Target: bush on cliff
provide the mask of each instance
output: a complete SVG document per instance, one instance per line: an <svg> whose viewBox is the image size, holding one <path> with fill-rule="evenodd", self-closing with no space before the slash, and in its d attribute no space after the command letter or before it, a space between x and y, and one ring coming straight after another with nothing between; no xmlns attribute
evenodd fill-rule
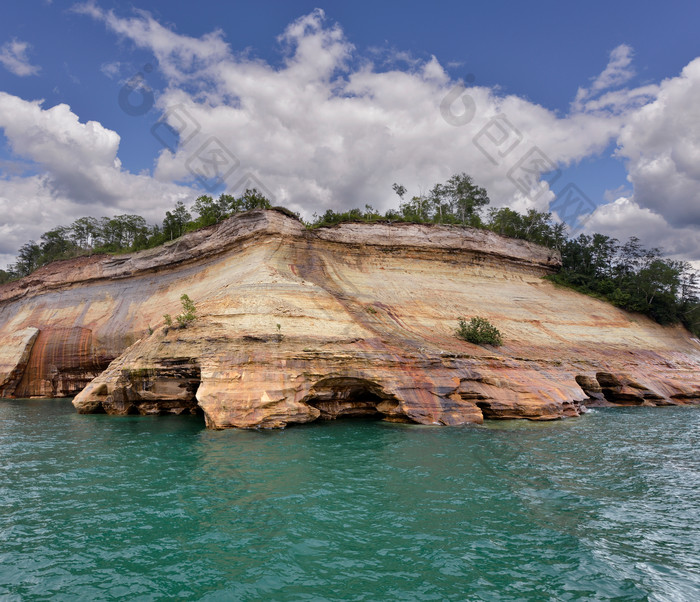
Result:
<svg viewBox="0 0 700 602"><path fill-rule="evenodd" d="M185 328L197 319L196 308L194 303L187 294L183 294L180 299L183 307L183 312L175 317L180 328Z"/></svg>
<svg viewBox="0 0 700 602"><path fill-rule="evenodd" d="M499 330L486 319L475 315L468 324L463 317L458 319L458 327L454 334L459 338L477 345L486 344L497 346L502 345L502 336Z"/></svg>
<svg viewBox="0 0 700 602"><path fill-rule="evenodd" d="M183 311L175 317L179 328L186 328L197 319L196 310L196 306L186 293L180 296ZM166 327L166 334L169 328L173 327L173 320L169 313L163 315Z"/></svg>

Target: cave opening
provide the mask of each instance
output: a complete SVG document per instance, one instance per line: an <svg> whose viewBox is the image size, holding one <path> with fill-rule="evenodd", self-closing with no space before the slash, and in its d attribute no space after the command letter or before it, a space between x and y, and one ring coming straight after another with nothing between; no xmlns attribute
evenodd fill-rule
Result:
<svg viewBox="0 0 700 602"><path fill-rule="evenodd" d="M124 380L122 385L109 392L104 384L92 394L101 399L101 406L108 414L133 415L155 415L162 416L171 415L178 416L193 415L204 421L204 413L196 397L201 381L201 371L199 365L194 365L188 360L173 359L166 361L162 361L158 367L127 370L123 371Z"/></svg>
<svg viewBox="0 0 700 602"><path fill-rule="evenodd" d="M399 403L393 396L386 394L377 383L359 378L339 377L324 379L315 384L305 402L320 411L319 420L355 419L370 420L395 420L399 419L398 409Z"/></svg>
<svg viewBox="0 0 700 602"><path fill-rule="evenodd" d="M483 418L486 420L499 418L498 413L493 410L489 401L480 400L475 402L475 404L482 412Z"/></svg>

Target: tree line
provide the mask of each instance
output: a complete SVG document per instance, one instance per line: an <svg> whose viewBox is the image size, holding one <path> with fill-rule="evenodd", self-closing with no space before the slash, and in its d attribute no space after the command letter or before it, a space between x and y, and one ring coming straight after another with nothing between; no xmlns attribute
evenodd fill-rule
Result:
<svg viewBox="0 0 700 602"><path fill-rule="evenodd" d="M253 209L270 208L270 201L255 189L247 189L243 195L237 198L228 194L221 194L218 199L205 195L197 197L191 209L197 215L195 219L180 200L171 211L167 211L161 224L149 225L142 216L131 214L119 215L108 218L81 217L68 226L60 226L42 234L39 242L29 241L19 249L15 263L0 271L0 284L26 276L40 267L54 261L92 254L133 252L155 247L177 238L188 232L215 224L236 213Z"/></svg>
<svg viewBox="0 0 700 602"><path fill-rule="evenodd" d="M666 259L659 248L646 249L635 236L624 243L601 234L583 235L568 239L566 225L554 220L552 214L529 209L524 215L508 208L488 208L490 201L486 190L475 183L471 176L461 173L433 186L426 194L406 198L406 187L395 183L392 188L399 198L399 206L382 214L367 205L342 212L328 211L305 224L307 228L325 227L345 222L400 222L450 224L491 230L499 234L532 242L561 251L563 269L548 278L557 283L608 301L621 308L645 314L662 324L683 323L695 336L700 336L700 299L698 275L688 263ZM58 227L43 234L39 243L31 241L20 247L16 263L0 271L0 283L25 276L48 262L87 254L131 252L154 247L175 239L187 232L218 223L230 216L243 211L271 207L270 201L253 188L237 198L223 193L217 200L206 194L197 198L192 207L195 219L181 201L171 211L167 211L161 224L149 226L140 215L123 215L99 219L84 217L65 227Z"/></svg>
<svg viewBox="0 0 700 602"><path fill-rule="evenodd" d="M508 208L491 208L486 210L490 200L486 190L478 186L469 175L463 173L452 176L447 182L434 185L427 194L405 198L406 188L398 183L393 184L393 189L400 200L398 209L390 209L382 215L367 204L364 210L357 208L342 212L335 212L330 209L320 216L315 215L307 227L314 228L328 226L350 221L374 222L378 221L449 224L488 229L506 236L523 239L552 248L560 250L566 240L566 224L554 222L551 214L530 209L524 215Z"/></svg>
<svg viewBox="0 0 700 602"><path fill-rule="evenodd" d="M686 262L669 260L663 257L660 248L645 248L637 237L632 237L624 243L603 234L580 235L576 238L567 240L562 249L562 270L548 278L553 281L606 300L626 310L646 314L661 324L683 323L695 336L700 336L700 306L698 273Z"/></svg>

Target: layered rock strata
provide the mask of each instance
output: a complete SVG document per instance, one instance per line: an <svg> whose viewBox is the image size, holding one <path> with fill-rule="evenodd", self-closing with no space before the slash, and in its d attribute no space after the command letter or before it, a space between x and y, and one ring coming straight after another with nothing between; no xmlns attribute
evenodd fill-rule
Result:
<svg viewBox="0 0 700 602"><path fill-rule="evenodd" d="M0 355L0 385L4 396L69 396L82 389L73 402L78 411L123 414L202 412L209 427L278 427L315 420L359 416L425 424L457 425L501 418L555 419L580 414L582 404L657 405L700 403L700 343L680 327L662 327L642 316L628 314L605 303L556 286L541 277L557 267L560 259L552 250L484 231L444 226L405 224L347 224L308 232L295 218L276 211L254 211L187 235L163 247L131 255L91 257L48 265L28 278L0 288L0 339L7 351ZM472 345L453 336L458 316L485 316L503 332L504 345L497 348ZM195 301L199 318L187 329L165 328L162 314L178 314L183 292Z"/></svg>

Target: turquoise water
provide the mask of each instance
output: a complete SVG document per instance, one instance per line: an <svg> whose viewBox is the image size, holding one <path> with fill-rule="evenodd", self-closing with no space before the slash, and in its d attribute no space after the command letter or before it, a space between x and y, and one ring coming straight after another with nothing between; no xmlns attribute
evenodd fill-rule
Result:
<svg viewBox="0 0 700 602"><path fill-rule="evenodd" d="M599 410L580 419L551 423L497 422L484 427L437 428L350 421L301 426L275 432L207 431L198 417L117 417L76 415L67 400L0 401L0 600L166 600L700 600L700 410L696 408L646 408Z"/></svg>

